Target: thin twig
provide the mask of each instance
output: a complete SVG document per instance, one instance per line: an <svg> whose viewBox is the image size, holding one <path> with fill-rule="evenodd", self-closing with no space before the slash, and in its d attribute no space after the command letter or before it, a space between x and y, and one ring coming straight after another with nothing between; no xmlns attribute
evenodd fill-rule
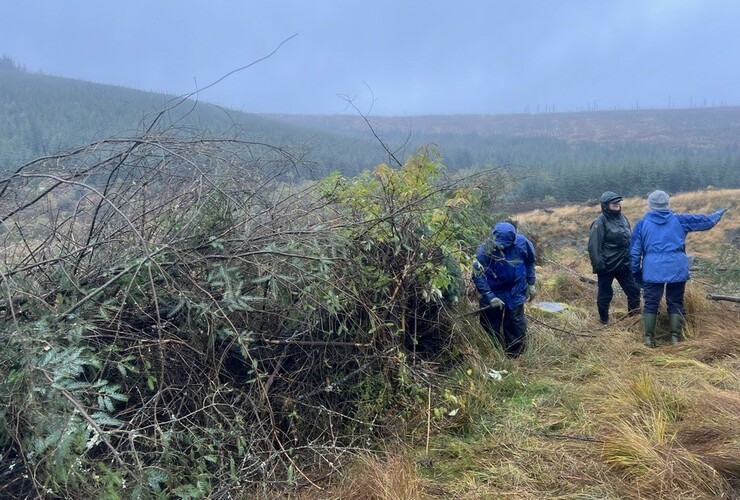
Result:
<svg viewBox="0 0 740 500"><path fill-rule="evenodd" d="M429 452L431 429L431 395L432 387L430 383L428 390L427 418L427 431L425 452L425 456L429 456Z"/></svg>
<svg viewBox="0 0 740 500"><path fill-rule="evenodd" d="M263 341L269 344L276 345L291 345L312 346L325 347L329 346L340 347L345 347L368 348L374 346L370 343L359 343L335 341L321 341L301 340L279 339L275 339L263 338Z"/></svg>
<svg viewBox="0 0 740 500"><path fill-rule="evenodd" d="M572 440L589 442L598 443L603 443L604 441L600 439L589 436L577 435L572 435L540 432L542 433L538 433L541 437L560 439Z"/></svg>

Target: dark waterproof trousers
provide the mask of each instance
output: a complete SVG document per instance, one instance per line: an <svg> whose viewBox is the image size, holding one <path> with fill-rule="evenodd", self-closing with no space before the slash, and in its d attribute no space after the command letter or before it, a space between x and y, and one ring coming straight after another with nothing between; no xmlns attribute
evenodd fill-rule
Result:
<svg viewBox="0 0 740 500"><path fill-rule="evenodd" d="M640 288L629 269L621 271L615 272L606 272L597 274L598 289L597 294L597 308L601 322L606 323L609 317L609 307L614 295L612 285L615 278L627 296L628 308L628 313L635 313L639 311L640 307Z"/></svg>
<svg viewBox="0 0 740 500"><path fill-rule="evenodd" d="M665 291L668 314L678 313L682 315L685 315L684 300L686 281L673 283L653 283L645 282L643 286L644 290L644 312L653 314L657 314L660 302Z"/></svg>
<svg viewBox="0 0 740 500"><path fill-rule="evenodd" d="M490 308L482 310L480 314L480 321L483 328L499 342L507 356L516 357L522 353L525 347L525 339L527 326L523 304L513 309L503 308Z"/></svg>

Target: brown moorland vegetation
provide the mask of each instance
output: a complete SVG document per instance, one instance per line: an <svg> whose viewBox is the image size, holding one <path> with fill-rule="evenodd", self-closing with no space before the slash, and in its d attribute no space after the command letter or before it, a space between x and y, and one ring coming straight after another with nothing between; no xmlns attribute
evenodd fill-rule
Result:
<svg viewBox="0 0 740 500"><path fill-rule="evenodd" d="M488 115L478 114L466 114L434 115L407 117L399 116L371 116L372 122L379 130L406 134L411 130L415 133L430 136L437 134L469 134L492 135L502 134L523 137L551 137L560 138L570 143L589 141L607 144L653 142L682 147L700 147L734 145L737 141L737 119L738 107L715 107L709 108L674 109L665 110L647 109L570 112L520 113ZM367 133L367 124L362 117L351 115L301 115L273 114L268 117L296 125L358 133Z"/></svg>

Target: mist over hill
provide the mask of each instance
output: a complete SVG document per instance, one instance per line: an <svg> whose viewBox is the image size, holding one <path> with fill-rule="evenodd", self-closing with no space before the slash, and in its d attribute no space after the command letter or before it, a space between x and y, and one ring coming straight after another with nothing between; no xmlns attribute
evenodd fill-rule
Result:
<svg viewBox="0 0 740 500"><path fill-rule="evenodd" d="M12 171L29 160L111 137L129 137L144 133L159 116L155 131L209 137L226 137L270 144L292 150L296 158L307 165L306 177L318 178L336 170L349 177L384 162L402 161L425 145L433 145L450 172L503 165L519 183L509 192L509 199L582 201L593 198L608 189L628 195L641 195L654 188L677 192L704 188L708 186L740 188L740 107L594 111L530 114L397 116L252 114L226 109L196 100L108 85L30 73L17 69L0 72L0 171Z"/></svg>
<svg viewBox="0 0 740 500"><path fill-rule="evenodd" d="M555 113L483 115L376 116L323 115L267 115L286 123L358 136L367 135L369 127L393 149L428 143L438 148L446 165L455 170L487 165L505 165L521 182L512 197L531 199L553 198L558 200L579 201L591 198L608 189L617 190L627 195L640 195L657 187L676 192L703 188L709 185L728 187L740 187L740 107L715 107L709 108L594 111Z"/></svg>
<svg viewBox="0 0 740 500"><path fill-rule="evenodd" d="M277 121L268 117L227 109L197 100L197 95L187 98L114 86L21 71L0 71L0 172L14 170L24 163L39 157L84 146L92 142L113 137L125 138L146 133L163 133L209 137L223 137L265 143L280 147L290 148L294 155L306 164L314 175L322 176L334 170L355 171L373 167L383 160L384 152L378 143ZM345 155L344 151L359 152L357 156Z"/></svg>

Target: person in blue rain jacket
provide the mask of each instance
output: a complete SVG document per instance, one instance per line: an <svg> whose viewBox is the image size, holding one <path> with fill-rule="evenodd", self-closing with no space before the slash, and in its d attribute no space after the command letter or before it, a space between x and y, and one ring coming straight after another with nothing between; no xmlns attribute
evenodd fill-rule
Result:
<svg viewBox="0 0 740 500"><path fill-rule="evenodd" d="M657 190L649 195L647 201L649 211L636 224L633 230L630 246L630 266L635 278L643 287L644 306L643 308L644 342L647 347L655 347L654 336L657 319L658 306L665 292L671 344L677 344L681 339L681 331L685 314L684 301L685 285L690 278L689 263L685 250L685 239L688 232L709 230L717 224L726 210L722 209L709 215L699 214L677 214L669 209L670 199L669 195L663 191Z"/></svg>
<svg viewBox="0 0 740 500"><path fill-rule="evenodd" d="M524 312L524 302L533 299L536 293L535 284L535 252L533 244L523 235L518 233L512 223L502 222L495 225L491 236L479 247L473 266L473 281L480 295L480 319L482 327L497 339L508 356L517 357L524 351L527 324Z"/></svg>

